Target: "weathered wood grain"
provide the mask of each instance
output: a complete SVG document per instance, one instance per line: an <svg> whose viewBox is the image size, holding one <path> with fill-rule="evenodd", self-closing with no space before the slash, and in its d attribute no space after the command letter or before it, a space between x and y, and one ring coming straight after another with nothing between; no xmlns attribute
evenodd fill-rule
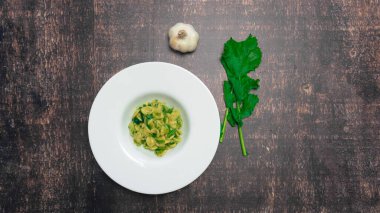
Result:
<svg viewBox="0 0 380 213"><path fill-rule="evenodd" d="M0 212L57 212L61 211L118 212L380 212L380 2L376 0L351 0L317 1L286 0L228 1L215 0L193 1L114 0L110 1L35 1L7 0L0 3ZM221 84L225 74L218 60L225 42L230 36L243 40L250 32L258 37L264 54L262 64L255 75L261 79L260 100L253 117L246 120L244 130L249 157L245 159L241 156L236 129L227 128L226 141L220 146L212 163L205 173L190 185L173 193L157 196L141 195L122 188L105 175L95 161L90 149L87 133L88 114L96 93L109 78L123 68L143 61L164 61L180 65L190 70L208 86L216 99L222 117L224 108ZM200 34L200 43L196 52L184 55L169 50L166 32L176 22L192 23Z"/></svg>

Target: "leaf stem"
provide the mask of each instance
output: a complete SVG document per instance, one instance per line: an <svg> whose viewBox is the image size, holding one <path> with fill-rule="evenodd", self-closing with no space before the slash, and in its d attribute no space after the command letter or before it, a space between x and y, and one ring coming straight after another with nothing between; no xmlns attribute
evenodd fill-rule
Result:
<svg viewBox="0 0 380 213"><path fill-rule="evenodd" d="M245 147L244 138L242 130L242 125L238 125L238 129L240 144L242 152L242 154L245 158L248 155ZM240 114L240 102L238 101L236 105L238 111Z"/></svg>
<svg viewBox="0 0 380 213"><path fill-rule="evenodd" d="M222 126L220 137L219 142L222 143L224 139L226 127L228 114L229 114L229 108L226 108L224 119Z"/></svg>
<svg viewBox="0 0 380 213"><path fill-rule="evenodd" d="M238 130L240 142L242 153L242 154L244 157L248 155L245 147L244 139L242 131L242 127L240 126L238 126Z"/></svg>

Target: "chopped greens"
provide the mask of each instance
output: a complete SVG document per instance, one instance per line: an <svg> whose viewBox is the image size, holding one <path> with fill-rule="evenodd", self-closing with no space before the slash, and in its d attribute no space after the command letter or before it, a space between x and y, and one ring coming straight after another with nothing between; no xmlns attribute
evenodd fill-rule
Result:
<svg viewBox="0 0 380 213"><path fill-rule="evenodd" d="M152 100L154 101L148 102L137 108L132 117L132 121L128 125L129 130L134 142L138 146L143 145L147 149L152 150L158 156L162 156L170 149L174 148L177 144L181 142L181 136L182 118L179 110L166 106L164 103L157 100Z"/></svg>

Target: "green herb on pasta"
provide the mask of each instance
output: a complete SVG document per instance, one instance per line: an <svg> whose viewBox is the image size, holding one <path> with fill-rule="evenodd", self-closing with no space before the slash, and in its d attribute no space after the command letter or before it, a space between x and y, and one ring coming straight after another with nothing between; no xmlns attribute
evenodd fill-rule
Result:
<svg viewBox="0 0 380 213"><path fill-rule="evenodd" d="M183 123L180 111L174 108L169 107L162 102L157 100L153 100L144 104L136 109L128 126L130 133L133 138L134 143L138 146L144 146L146 149L154 151L157 156L163 156L168 150L174 148L182 140L181 136L183 132L181 130Z"/></svg>

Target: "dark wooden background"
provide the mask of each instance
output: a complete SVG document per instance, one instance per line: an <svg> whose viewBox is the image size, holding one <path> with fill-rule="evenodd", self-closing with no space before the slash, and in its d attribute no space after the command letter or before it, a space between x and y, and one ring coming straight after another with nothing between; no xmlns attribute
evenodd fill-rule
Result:
<svg viewBox="0 0 380 213"><path fill-rule="evenodd" d="M62 211L117 212L359 212L380 212L380 2L376 0L354 0L320 1L288 0L197 1L119 0L67 1L0 0L0 212ZM225 42L230 36L243 40L250 32L258 37L263 53L263 62L256 75L261 79L260 102L251 118L246 120L244 129L249 157L245 159L241 155L237 131L228 127L225 143L219 146L215 158L204 174L190 185L173 193L157 196L142 195L125 189L114 182L99 168L90 149L87 131L89 110L97 92L108 79L123 68L145 61L164 61L183 66L200 78L210 89L216 100L222 117L224 110L222 83L226 76L218 60ZM200 44L193 54L182 55L169 50L166 31L177 22L192 23L200 34Z"/></svg>

